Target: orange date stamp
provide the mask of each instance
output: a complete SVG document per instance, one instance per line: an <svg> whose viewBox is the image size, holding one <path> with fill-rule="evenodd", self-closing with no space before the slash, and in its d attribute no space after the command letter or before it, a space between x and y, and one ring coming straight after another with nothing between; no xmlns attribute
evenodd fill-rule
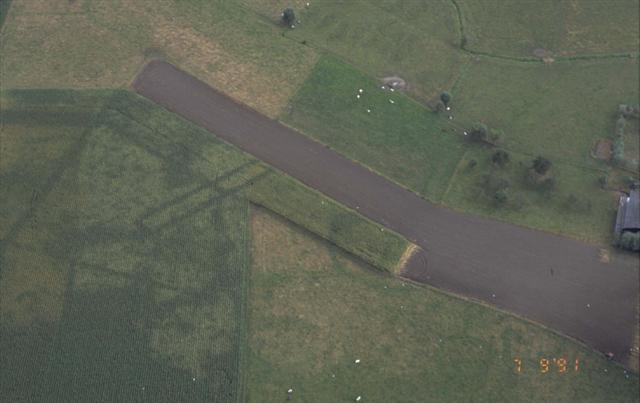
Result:
<svg viewBox="0 0 640 403"><path fill-rule="evenodd" d="M536 369L542 374L546 374L551 372L556 373L578 372L580 369L580 361L577 357L573 362L566 358L540 358ZM523 361L519 358L514 358L515 370L518 373L523 373L524 369Z"/></svg>

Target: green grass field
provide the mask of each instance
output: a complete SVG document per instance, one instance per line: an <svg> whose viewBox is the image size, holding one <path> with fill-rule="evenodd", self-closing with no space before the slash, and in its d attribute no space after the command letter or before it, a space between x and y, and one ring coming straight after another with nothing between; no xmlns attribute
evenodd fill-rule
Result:
<svg viewBox="0 0 640 403"><path fill-rule="evenodd" d="M431 99L452 84L466 56L453 50L459 43L457 19L453 5L446 0L424 2L396 0L370 1L359 0L343 2L322 1L314 2L308 9L300 8L298 12L301 21L294 30L287 31L286 35L298 42L306 41L309 46L327 50L354 64L371 76L378 78L397 75L408 81L410 94L421 100ZM265 9L263 0L245 0L259 11Z"/></svg>
<svg viewBox="0 0 640 403"><path fill-rule="evenodd" d="M314 402L349 402L360 396L368 402L478 401L633 402L638 398L638 376L626 374L601 356L549 331L500 312L467 302L378 273L347 256L343 252L274 215L258 209L252 213L253 248L250 300L248 402L278 402L286 400L288 388L293 388L293 401ZM567 358L571 364L565 373L558 373L559 367L552 363L548 373L540 373L540 358ZM515 358L522 360L521 374L516 371ZM575 359L579 359L579 371L575 371ZM290 245L285 251L279 248L283 244Z"/></svg>
<svg viewBox="0 0 640 403"><path fill-rule="evenodd" d="M9 401L282 401L291 387L295 401L391 401L637 401L639 379L572 341L503 313L389 277L410 245L406 240L265 165L155 105L125 90L146 61L160 56L262 113L282 121L430 200L459 210L608 245L616 199L596 183L608 171L618 184L627 174L588 157L595 139L612 136L618 103L638 104L638 3L634 0L542 2L358 0L349 2L285 0L73 0L0 0L0 74L0 358L0 396ZM459 131L477 120L504 132L512 162L497 174L511 180L510 196L523 202L521 207L496 208L478 187L483 175L491 170L491 150L463 142ZM548 197L521 182L531 159L540 153L552 160L558 188ZM580 359L581 371L539 373L540 358ZM453 94L453 122L426 109L443 89ZM407 94L380 90L379 78L397 74L408 81ZM278 24L280 11L293 5L300 21L292 31ZM550 51L557 61L547 65L531 59L537 47ZM569 195L590 203L579 208L568 206ZM638 148L637 136L626 141L627 156ZM515 373L515 357L523 360L523 373ZM459 49L464 32L467 50Z"/></svg>
<svg viewBox="0 0 640 403"><path fill-rule="evenodd" d="M1 192L0 231L2 238L0 274L0 352L9 371L1 371L0 392L11 400L53 398L72 402L100 397L107 400L204 401L242 401L243 385L241 371L245 326L245 277L249 263L247 215L250 201L273 205L299 223L384 270L393 270L408 242L390 232L380 233L378 226L295 182L278 174L200 129L129 92L117 91L20 90L2 93L3 130L0 173ZM315 201L317 209L307 208L304 215L299 206Z"/></svg>
<svg viewBox="0 0 640 403"><path fill-rule="evenodd" d="M452 113L455 119L449 123L445 115L437 115L403 94L382 90L376 80L333 57L325 57L317 64L310 77L296 95L281 120L432 201L460 210L605 245L609 243L616 203L612 193L599 188L598 179L611 168L589 156L596 139L609 136L616 111L611 108L610 99L633 99L637 94L637 60L581 61L573 65L561 63L552 66L506 61L482 60L469 66L452 93L454 98ZM556 187L550 198L542 196L524 183L526 168L507 170L513 196L524 201L525 209L497 208L477 195L480 177L489 172L492 150L463 142L462 129L480 121L505 133L504 146L516 161L528 167L536 155L543 155L553 162ZM566 200L571 196L589 201L590 207L567 214ZM460 173L471 159L481 162L470 175ZM603 80L615 73L605 86ZM358 99L359 89L364 91Z"/></svg>
<svg viewBox="0 0 640 403"><path fill-rule="evenodd" d="M407 97L395 92L381 89L375 80L334 58L323 58L317 65L310 77L292 100L291 106L281 118L285 122L321 142L329 145L340 153L360 162L434 201L439 201L456 166L464 151L464 146L459 136L452 134L446 122ZM360 99L358 89L363 89Z"/></svg>
<svg viewBox="0 0 640 403"><path fill-rule="evenodd" d="M468 49L501 56L532 58L536 49L544 49L558 56L603 55L638 52L640 32L638 16L640 6L636 0L601 1L597 0L565 1L561 2L550 0L507 2L496 0L455 0L460 9Z"/></svg>
<svg viewBox="0 0 640 403"><path fill-rule="evenodd" d="M616 112L615 105L626 100L638 99L638 58L566 62L559 62L548 65L497 60L483 58L469 66L452 92L454 99L454 110L462 123L481 121L490 127L505 131L504 147L531 155L542 154L555 161L563 161L590 166L596 166L589 156L589 151L597 138L608 137L614 128Z"/></svg>
<svg viewBox="0 0 640 403"><path fill-rule="evenodd" d="M528 183L525 178L532 163L532 156L511 152L509 164L503 168L496 167L491 161L494 150L478 147L469 150L461 162L442 202L448 206L458 210L486 216L584 240L605 244L609 242L616 213L617 198L612 192L603 190L599 187L598 181L607 171L580 167L560 160L551 167L556 183L555 189L550 192L544 192ZM497 177L506 179L510 183L507 204L499 207L493 198L493 194L488 194L483 186L485 174L493 173ZM473 160L478 164L471 169L469 163Z"/></svg>

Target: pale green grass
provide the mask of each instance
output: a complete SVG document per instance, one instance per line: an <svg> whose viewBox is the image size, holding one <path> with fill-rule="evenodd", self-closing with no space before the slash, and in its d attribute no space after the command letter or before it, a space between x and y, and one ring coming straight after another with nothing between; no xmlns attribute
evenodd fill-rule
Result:
<svg viewBox="0 0 640 403"><path fill-rule="evenodd" d="M557 1L551 0L533 0L507 2L498 0L455 0L461 11L465 34L468 40L467 48L496 55L516 57L534 57L534 49L541 48L561 56L618 54L633 52L637 54L640 43L638 39L640 35L638 14L640 10L640 5L637 0L620 0L612 1L590 0Z"/></svg>
<svg viewBox="0 0 640 403"><path fill-rule="evenodd" d="M640 119L629 119L626 124L624 140L625 144L625 157L630 160L640 160Z"/></svg>
<svg viewBox="0 0 640 403"><path fill-rule="evenodd" d="M617 102L638 99L638 62L637 58L594 61L560 62L549 65L482 59L468 68L452 92L454 100L454 112L459 123L469 125L473 122L481 121L491 128L503 130L505 134L504 147L532 155L541 154L557 162L565 161L582 165L595 165L588 154L597 138L608 137L614 126Z"/></svg>
<svg viewBox="0 0 640 403"><path fill-rule="evenodd" d="M288 388L293 389L292 400L308 402L350 402L360 395L365 402L479 401L637 402L638 390L638 375L626 376L622 369L582 346L542 328L500 312L396 279L378 274L303 230L290 226L284 221L262 211L254 211L252 220L253 236L253 265L251 274L248 397L249 402L280 402L286 400ZM552 363L549 373L540 373L540 358L567 358L572 364L564 374ZM522 373L516 371L515 358L522 359ZM575 359L579 359L579 371L574 371Z"/></svg>

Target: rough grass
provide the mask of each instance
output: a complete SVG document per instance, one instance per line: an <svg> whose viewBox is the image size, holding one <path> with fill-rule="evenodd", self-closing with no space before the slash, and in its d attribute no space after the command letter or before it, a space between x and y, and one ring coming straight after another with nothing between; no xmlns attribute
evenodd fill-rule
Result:
<svg viewBox="0 0 640 403"><path fill-rule="evenodd" d="M293 30L284 28L286 36L298 42L306 41L309 46L327 50L354 64L374 77L380 78L398 74L408 82L411 93L419 99L430 99L452 83L464 56L451 50L459 44L457 21L454 7L446 0L423 2L395 0L373 1L358 0L342 2L311 2L309 8L297 6L296 15L300 21ZM250 7L275 22L284 3L261 0L242 0ZM299 3L287 4L293 6Z"/></svg>
<svg viewBox="0 0 640 403"><path fill-rule="evenodd" d="M381 89L374 79L331 57L326 57L320 61L307 81L293 100L287 113L280 118L285 122L317 140L332 147L344 155L360 162L380 173L434 201L438 201L445 189L448 181L464 151L462 141L449 131L445 121L402 94ZM359 89L364 89L358 100Z"/></svg>
<svg viewBox="0 0 640 403"><path fill-rule="evenodd" d="M548 193L543 192L528 183L524 178L532 164L532 158L528 155L511 152L509 164L503 168L496 167L491 161L491 157L495 150L475 146L466 154L453 178L443 203L455 209L529 227L541 229L563 235L604 245L610 244L617 205L616 199L612 192L601 189L597 181L606 171L575 166L562 160L557 160L552 167L552 174L556 181L555 189ZM508 192L509 202L504 206L498 206L482 185L484 176L490 172L510 182ZM470 170L469 163L473 159L478 164ZM577 202L570 201L570 194L576 198Z"/></svg>
<svg viewBox="0 0 640 403"><path fill-rule="evenodd" d="M597 0L575 0L558 2L553 0L507 2L496 0L455 0L461 11L465 34L468 38L467 49L505 56L520 57L533 57L534 49L541 48L562 56L619 54L621 53L638 52L640 32L638 16L640 4L635 0L603 1Z"/></svg>
<svg viewBox="0 0 640 403"><path fill-rule="evenodd" d="M315 50L294 43L278 35L280 29L237 4L221 1L207 1L195 0L176 2L166 0L154 1L120 0L109 2L88 0L69 3L63 0L44 2L37 0L24 0L12 11L2 36L2 68L0 72L4 88L110 88L127 86L145 61L152 57L164 57L233 97L270 116L276 116L308 74L316 59Z"/></svg>
<svg viewBox="0 0 640 403"><path fill-rule="evenodd" d="M502 313L386 276L379 275L321 240L264 211L254 209L252 217L253 244L250 307L248 402L278 402L286 400L288 388L293 388L293 401L318 402L354 401L357 395L370 402L413 401L603 401L630 402L638 400L638 375L626 376L622 369L605 360L601 356L547 330ZM546 358L580 359L580 369L559 373L553 363L550 373L540 374L539 359ZM522 359L522 373L516 373L514 358Z"/></svg>

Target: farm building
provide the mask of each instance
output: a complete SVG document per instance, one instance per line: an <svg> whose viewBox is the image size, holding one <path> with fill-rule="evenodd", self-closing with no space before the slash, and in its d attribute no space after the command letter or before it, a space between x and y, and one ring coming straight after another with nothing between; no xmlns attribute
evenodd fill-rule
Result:
<svg viewBox="0 0 640 403"><path fill-rule="evenodd" d="M615 227L615 235L618 236L627 231L634 232L640 231L640 191L636 189L631 191L629 195L622 195L620 198Z"/></svg>

